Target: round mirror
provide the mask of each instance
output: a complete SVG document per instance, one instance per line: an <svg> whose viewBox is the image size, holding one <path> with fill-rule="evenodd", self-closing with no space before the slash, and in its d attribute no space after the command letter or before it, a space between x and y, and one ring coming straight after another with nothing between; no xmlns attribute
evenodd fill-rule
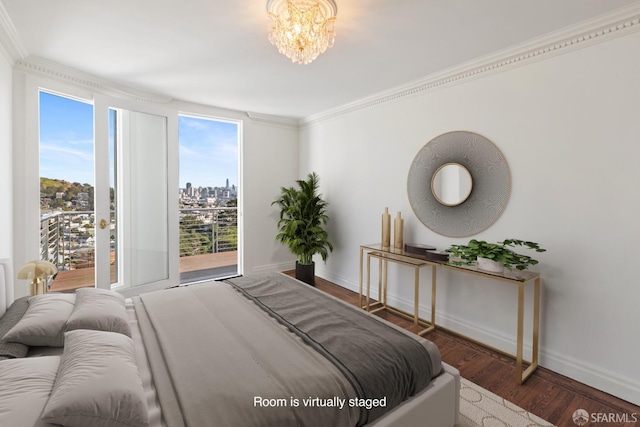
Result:
<svg viewBox="0 0 640 427"><path fill-rule="evenodd" d="M438 168L431 178L431 191L436 200L443 205L448 206L456 206L461 204L466 201L471 193L473 182L472 177L468 169L459 163L446 163Z"/></svg>
<svg viewBox="0 0 640 427"><path fill-rule="evenodd" d="M510 173L506 160L498 148L491 141L476 133L464 131L453 131L435 137L421 148L416 155L410 167L407 182L407 191L412 210L420 221L433 232L452 237L464 237L476 234L486 229L496 221L504 210L509 199L511 184ZM448 206L442 203L444 195L438 196L429 185L440 167L448 164L464 165L472 178L472 188L466 199L453 206Z"/></svg>

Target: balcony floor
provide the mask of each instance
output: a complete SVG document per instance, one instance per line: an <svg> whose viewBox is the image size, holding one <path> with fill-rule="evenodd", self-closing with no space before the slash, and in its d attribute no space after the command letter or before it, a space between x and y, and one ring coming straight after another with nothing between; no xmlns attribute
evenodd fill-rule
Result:
<svg viewBox="0 0 640 427"><path fill-rule="evenodd" d="M186 283L195 281L212 279L231 276L237 274L237 251L224 252L198 255L180 258L180 271L181 283ZM66 270L58 272L56 277L50 288L50 292L70 292L82 287L94 287L95 268L91 267L73 270ZM111 273L112 280L116 275L113 266Z"/></svg>

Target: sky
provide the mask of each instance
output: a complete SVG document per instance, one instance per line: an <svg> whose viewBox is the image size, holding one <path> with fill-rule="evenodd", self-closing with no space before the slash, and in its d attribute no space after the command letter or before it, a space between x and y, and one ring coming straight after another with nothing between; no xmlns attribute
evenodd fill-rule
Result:
<svg viewBox="0 0 640 427"><path fill-rule="evenodd" d="M229 179L229 185L237 185L238 167L238 127L236 123L217 121L186 116L179 116L179 141L180 173L179 184L180 188L185 188L188 181L195 187L202 186L220 187L226 185L226 180Z"/></svg>
<svg viewBox="0 0 640 427"><path fill-rule="evenodd" d="M93 105L47 93L40 92L40 176L44 177L94 185L93 167L94 147L93 118ZM229 178L229 185L237 185L238 169L238 125L234 123L187 116L179 116L179 188L185 188L188 181L195 187L223 187Z"/></svg>

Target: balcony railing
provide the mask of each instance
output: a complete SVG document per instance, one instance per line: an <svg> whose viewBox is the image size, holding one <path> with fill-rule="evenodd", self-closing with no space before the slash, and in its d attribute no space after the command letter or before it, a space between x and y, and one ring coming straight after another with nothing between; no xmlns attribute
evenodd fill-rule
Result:
<svg viewBox="0 0 640 427"><path fill-rule="evenodd" d="M232 207L230 208L198 208L180 209L180 257L231 251L236 251L238 246L237 237L237 208Z"/></svg>
<svg viewBox="0 0 640 427"><path fill-rule="evenodd" d="M40 221L40 258L54 263L59 270L71 270L85 268L95 267L95 214L91 211L70 211L43 216ZM180 257L232 251L237 251L237 208L233 207L223 208L199 208L179 209L180 222ZM116 243L115 219L112 211L111 216L111 244L113 260Z"/></svg>

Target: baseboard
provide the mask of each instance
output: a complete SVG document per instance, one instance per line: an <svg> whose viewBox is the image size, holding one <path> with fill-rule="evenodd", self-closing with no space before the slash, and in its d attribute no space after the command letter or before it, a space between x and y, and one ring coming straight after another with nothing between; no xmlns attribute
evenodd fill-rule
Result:
<svg viewBox="0 0 640 427"><path fill-rule="evenodd" d="M640 382L631 379L602 367L550 350L541 350L540 355L541 361L541 365L548 369L605 392L634 404L640 406Z"/></svg>
<svg viewBox="0 0 640 427"><path fill-rule="evenodd" d="M539 365L553 371L637 405L640 405L640 382L628 378L620 374L561 353L541 347L539 355ZM456 316L451 316L436 309L436 323L444 328L451 330L507 352L514 353L516 337L503 332L490 329ZM359 293L359 283L332 273L323 268L317 270L317 275L354 292ZM387 295L389 304L407 312L413 312L413 301L391 295ZM429 319L431 314L430 307L420 305L419 310L422 318ZM529 360L531 353L531 342L525 339L524 348L524 358ZM373 287L371 294L372 299L378 299L377 287Z"/></svg>

